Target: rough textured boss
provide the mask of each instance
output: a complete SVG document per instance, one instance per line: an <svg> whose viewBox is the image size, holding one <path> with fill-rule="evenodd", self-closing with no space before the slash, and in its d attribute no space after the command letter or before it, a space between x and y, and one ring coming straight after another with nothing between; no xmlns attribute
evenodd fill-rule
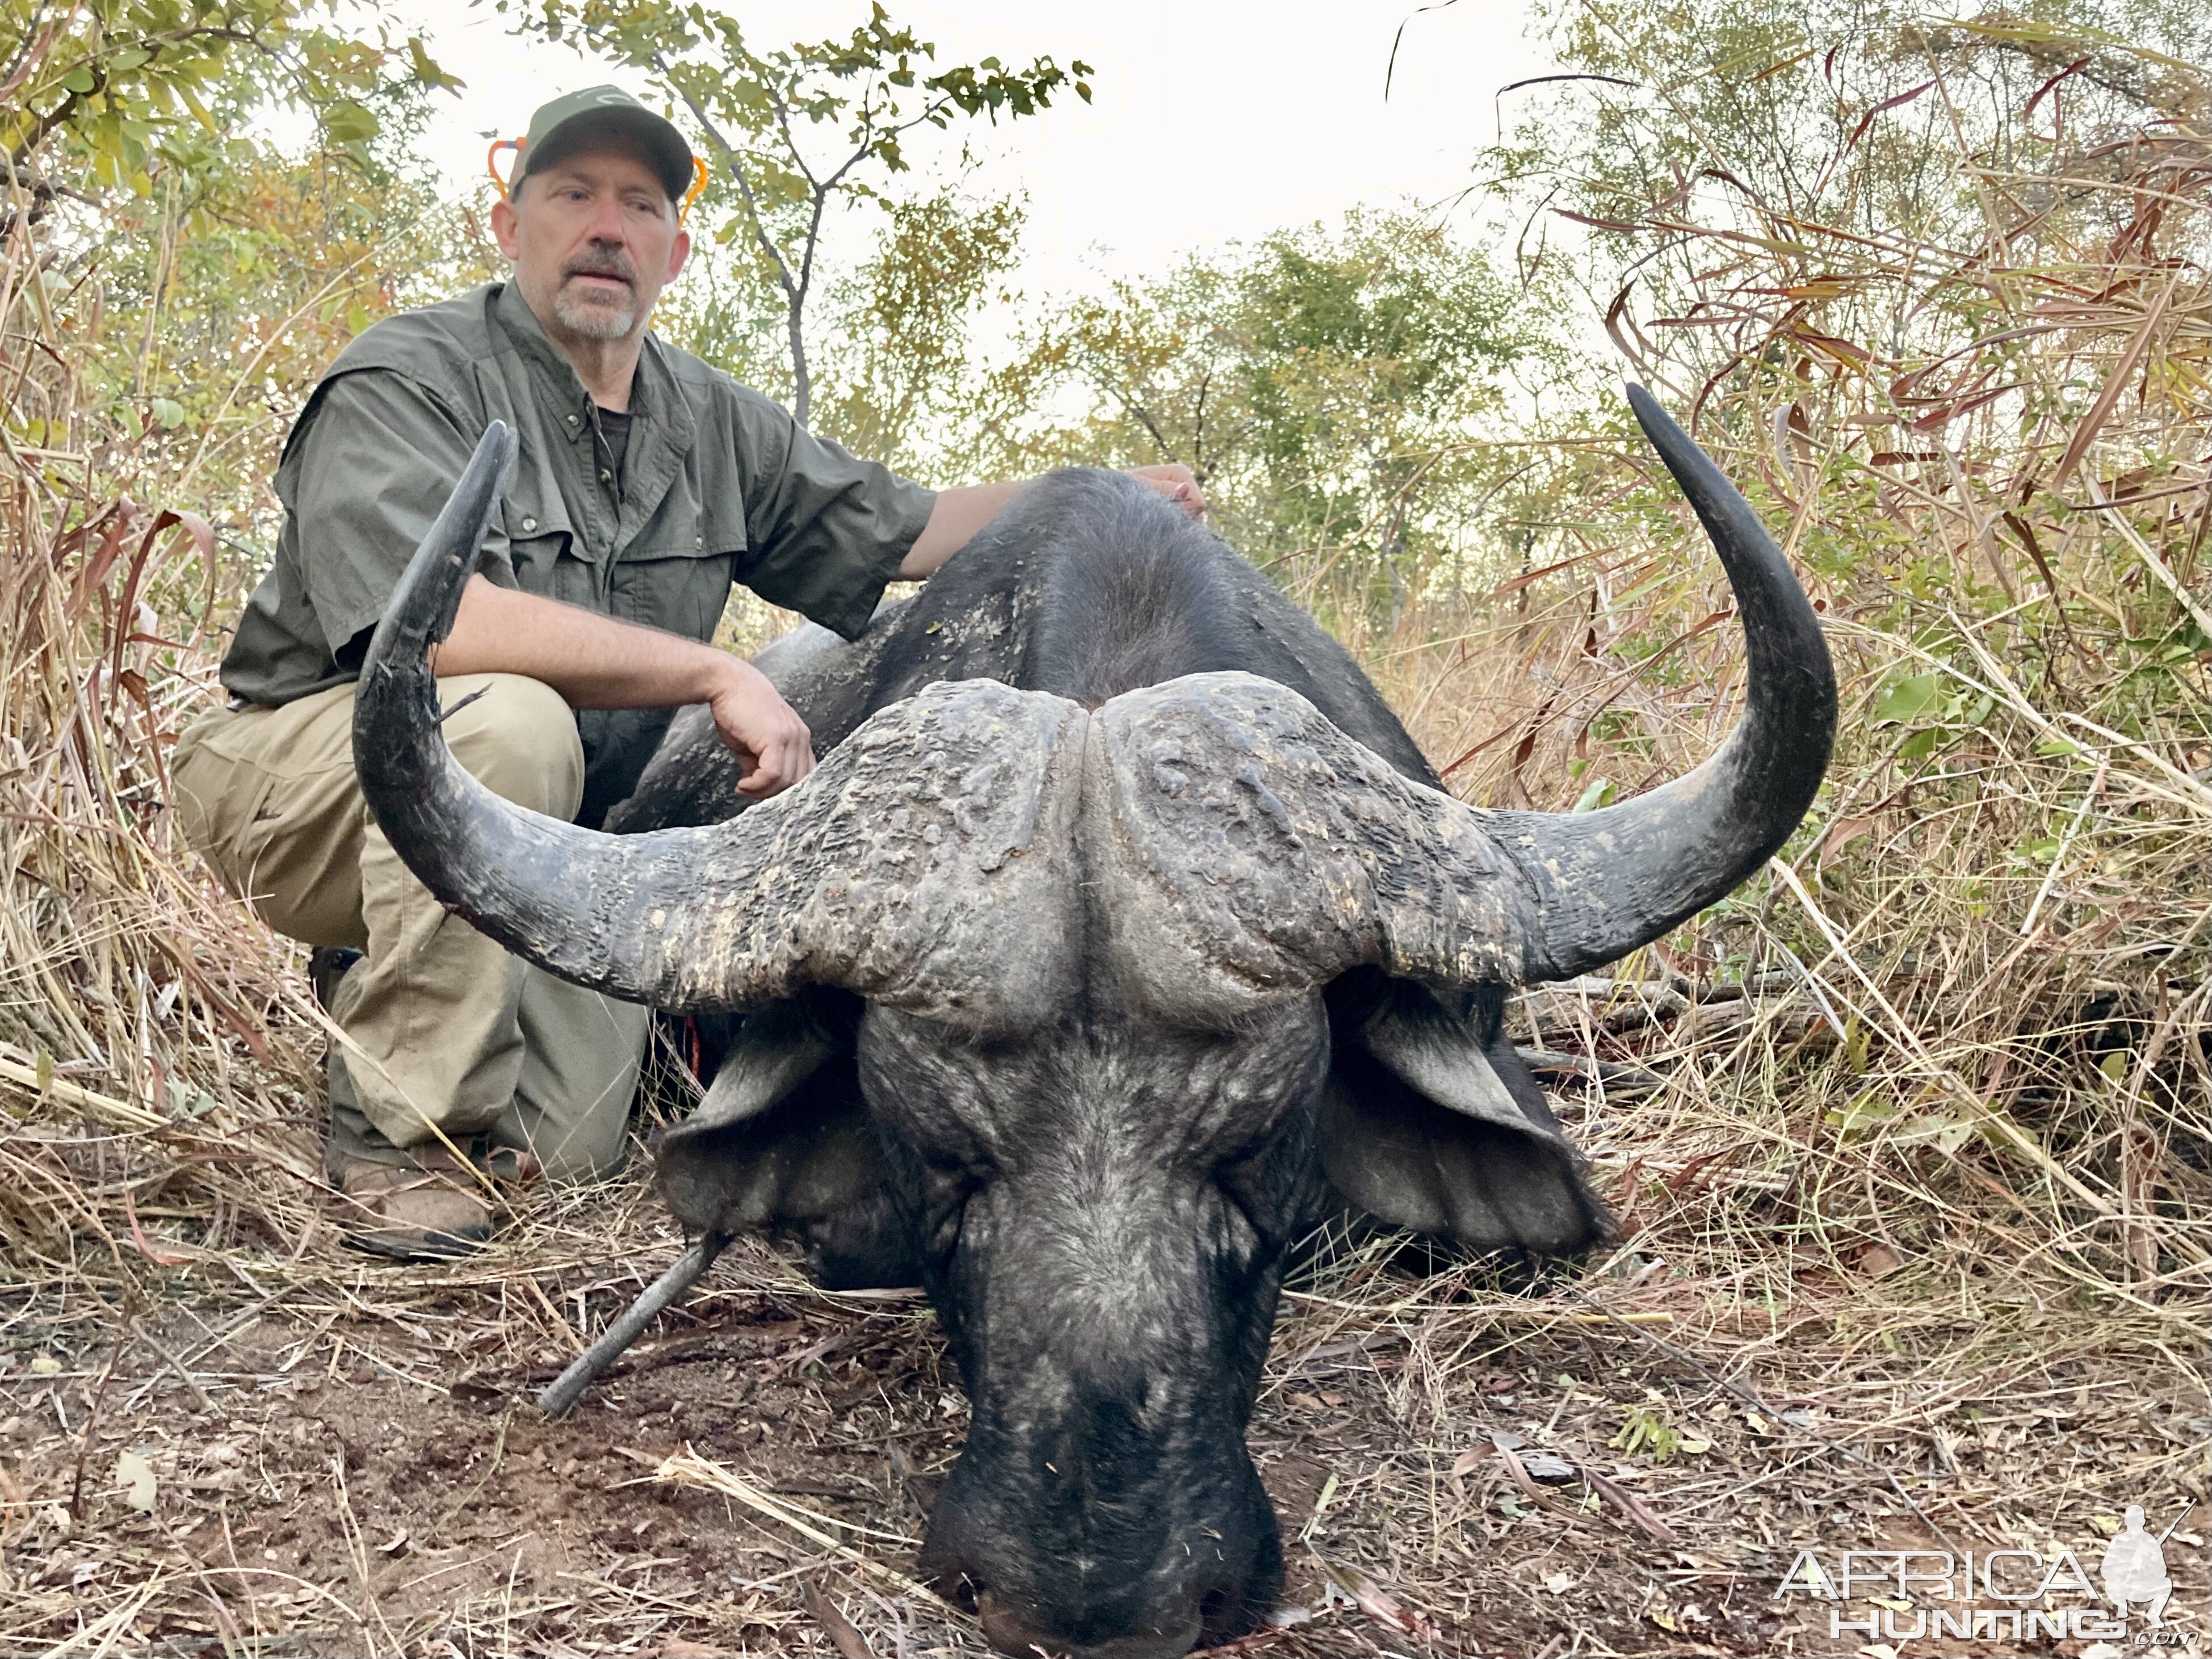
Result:
<svg viewBox="0 0 2212 1659"><path fill-rule="evenodd" d="M1287 1253L1318 1221L1349 1213L1470 1246L1571 1253L1606 1226L1540 1092L1498 1030L1505 988L1606 964L1728 893L1780 846L1814 798L1833 739L1835 683L1816 618L1785 562L1740 494L1638 387L1634 410L1717 545L1739 605L1750 658L1745 714L1723 748L1691 775L1622 805L1579 815L1483 811L1455 800L1349 656L1212 536L1125 478L1068 471L1034 485L911 599L846 647L817 632L778 652L775 678L828 753L805 784L743 813L708 725L680 717L635 794L599 833L522 812L475 784L445 751L427 649L447 627L499 490L513 440L495 425L409 570L374 641L356 703L356 759L369 802L396 848L447 905L522 957L587 987L676 1011L744 1012L704 1101L659 1151L662 1193L690 1226L794 1237L825 1283L926 1285L971 1398L970 1435L930 1520L922 1568L975 1599L1001 1648L1151 1659L1249 1629L1281 1586L1276 1524L1243 1443Z"/></svg>

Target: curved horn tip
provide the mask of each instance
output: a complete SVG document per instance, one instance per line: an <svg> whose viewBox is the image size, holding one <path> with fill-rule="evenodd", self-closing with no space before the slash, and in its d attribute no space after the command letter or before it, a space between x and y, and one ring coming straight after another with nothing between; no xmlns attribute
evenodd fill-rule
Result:
<svg viewBox="0 0 2212 1659"><path fill-rule="evenodd" d="M1647 439L1665 456L1674 445L1690 441L1680 425L1645 386L1635 381L1625 382L1625 392L1630 406Z"/></svg>

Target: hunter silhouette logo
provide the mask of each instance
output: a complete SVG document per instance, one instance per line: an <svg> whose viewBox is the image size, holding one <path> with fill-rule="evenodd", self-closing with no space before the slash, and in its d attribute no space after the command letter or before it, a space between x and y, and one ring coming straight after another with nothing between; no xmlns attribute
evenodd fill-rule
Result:
<svg viewBox="0 0 2212 1659"><path fill-rule="evenodd" d="M2148 1623L2154 1628L2162 1625L2162 1613L2173 1590L2166 1566L2162 1546L2195 1506L2193 1501L2154 1539L2145 1528L2145 1510L2140 1505L2127 1506L2123 1529L2111 1540L2100 1565L2100 1575L2107 1597L2122 1620L2127 1619L2130 1602L2147 1603Z"/></svg>

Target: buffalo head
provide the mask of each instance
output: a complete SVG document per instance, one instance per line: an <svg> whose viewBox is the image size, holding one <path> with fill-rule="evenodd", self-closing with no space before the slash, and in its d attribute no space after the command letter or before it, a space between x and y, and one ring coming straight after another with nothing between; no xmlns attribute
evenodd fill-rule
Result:
<svg viewBox="0 0 2212 1659"><path fill-rule="evenodd" d="M1747 504L1638 388L1634 408L1715 541L1739 599L1751 659L1744 718L1722 750L1689 775L1621 805L1577 816L1480 811L1401 775L1285 686L1243 672L1194 673L1091 707L987 680L938 684L876 713L799 787L719 826L611 837L521 811L474 783L445 750L427 647L448 627L514 446L495 425L406 574L367 658L356 705L356 759L368 800L396 849L447 905L520 955L580 984L673 1011L748 1011L738 1050L664 1156L664 1191L693 1225L796 1225L827 1278L908 1263L929 1290L972 1402L970 1437L932 1519L923 1567L972 1588L999 1645L1139 1659L1249 1629L1280 1586L1275 1522L1243 1443L1288 1248L1334 1206L1476 1245L1571 1251L1603 1228L1564 1141L1497 1033L1503 987L1579 974L1652 940L1755 872L1797 823L1823 774L1835 720L1833 676L1812 609Z"/></svg>

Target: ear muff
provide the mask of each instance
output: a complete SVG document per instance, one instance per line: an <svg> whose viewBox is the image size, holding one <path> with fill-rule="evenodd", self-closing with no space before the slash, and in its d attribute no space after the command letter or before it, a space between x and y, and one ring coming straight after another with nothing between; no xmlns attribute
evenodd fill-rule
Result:
<svg viewBox="0 0 2212 1659"><path fill-rule="evenodd" d="M511 183L520 168L526 140L502 140L495 141L487 150L486 169L501 200L511 200ZM687 218L691 207L708 185L711 175L702 158L692 156L693 179L679 205L679 226ZM503 149L514 151L514 167L503 177L499 169L499 155Z"/></svg>
<svg viewBox="0 0 2212 1659"><path fill-rule="evenodd" d="M684 195L679 208L679 226L685 221L693 204L707 186L709 180L709 171L704 161L695 155L692 159L694 173L693 182Z"/></svg>
<svg viewBox="0 0 2212 1659"><path fill-rule="evenodd" d="M511 200L510 180L519 171L526 140L495 140L488 149L486 161L487 172L493 181L501 200ZM499 153L505 149L514 151L514 167L507 177L502 177L498 166Z"/></svg>

